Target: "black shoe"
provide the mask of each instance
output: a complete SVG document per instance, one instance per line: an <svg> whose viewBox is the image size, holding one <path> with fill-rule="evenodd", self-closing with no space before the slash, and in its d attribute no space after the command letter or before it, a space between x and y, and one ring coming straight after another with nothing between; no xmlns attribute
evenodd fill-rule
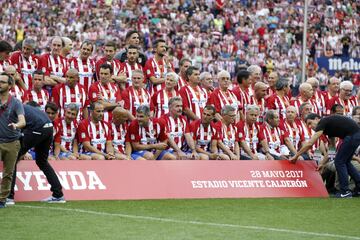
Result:
<svg viewBox="0 0 360 240"><path fill-rule="evenodd" d="M360 197L360 187L355 187L355 189L353 191L353 196L356 197Z"/></svg>
<svg viewBox="0 0 360 240"><path fill-rule="evenodd" d="M0 208L5 208L6 207L6 203L4 202L0 202Z"/></svg>
<svg viewBox="0 0 360 240"><path fill-rule="evenodd" d="M341 192L339 192L336 194L336 198L352 198L352 192L350 191L346 191L345 193Z"/></svg>

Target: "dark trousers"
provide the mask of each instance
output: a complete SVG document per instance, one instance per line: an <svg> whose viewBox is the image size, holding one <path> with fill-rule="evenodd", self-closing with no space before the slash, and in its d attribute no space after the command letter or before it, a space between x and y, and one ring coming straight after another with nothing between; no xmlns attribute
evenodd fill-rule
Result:
<svg viewBox="0 0 360 240"><path fill-rule="evenodd" d="M52 126L47 128L42 128L35 131L24 131L24 135L21 144L21 148L19 152L18 159L22 156L32 148L34 148L35 152L36 164L46 177L48 182L51 186L50 190L52 191L54 197L58 198L63 196L62 187L58 178L54 170L51 166L48 161L49 150L52 143L53 137L53 130ZM11 192L8 198L14 198L14 189L16 181L16 165L12 181L12 185Z"/></svg>
<svg viewBox="0 0 360 240"><path fill-rule="evenodd" d="M349 190L348 185L349 185L348 176L350 176L355 182L358 187L360 186L360 174L355 167L351 163L352 158L356 150L360 144L360 131L350 136L345 137L342 144L339 149L335 157L335 167L339 178L340 188L341 192L344 193Z"/></svg>

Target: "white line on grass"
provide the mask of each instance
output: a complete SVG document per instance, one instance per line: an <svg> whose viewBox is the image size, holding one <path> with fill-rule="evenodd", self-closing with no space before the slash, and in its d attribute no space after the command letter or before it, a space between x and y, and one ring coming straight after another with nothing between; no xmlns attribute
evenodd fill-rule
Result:
<svg viewBox="0 0 360 240"><path fill-rule="evenodd" d="M163 218L146 216L132 215L117 213L111 213L95 211L80 209L73 208L51 207L47 207L27 205L16 205L16 207L30 208L37 209L44 209L62 211L75 212L79 213L96 215L117 217L126 218L155 221L167 222L187 224L200 225L221 227L225 227L247 229L273 232L293 233L291 234L314 236L323 237L327 237L339 239L347 239L360 240L360 237L344 235L333 234L327 233L322 233L302 231L287 229L276 228L256 226L241 225L229 224L218 223L195 221L191 221L179 220L168 218Z"/></svg>

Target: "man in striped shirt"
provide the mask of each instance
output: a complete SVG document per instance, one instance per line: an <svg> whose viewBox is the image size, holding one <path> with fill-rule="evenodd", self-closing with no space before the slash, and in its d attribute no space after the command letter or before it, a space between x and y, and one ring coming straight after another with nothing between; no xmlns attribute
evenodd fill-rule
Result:
<svg viewBox="0 0 360 240"><path fill-rule="evenodd" d="M45 110L45 106L49 100L49 94L47 90L43 88L44 84L44 73L40 70L38 70L34 72L33 76L33 80L32 89L27 92L28 97L29 101L33 101L37 103L40 107L40 109L44 111Z"/></svg>

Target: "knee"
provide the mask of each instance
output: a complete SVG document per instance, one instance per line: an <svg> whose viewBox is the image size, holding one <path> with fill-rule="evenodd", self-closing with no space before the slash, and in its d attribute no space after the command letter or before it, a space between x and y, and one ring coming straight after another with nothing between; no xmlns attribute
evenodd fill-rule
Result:
<svg viewBox="0 0 360 240"><path fill-rule="evenodd" d="M209 156L205 154L200 154L200 160L209 160Z"/></svg>
<svg viewBox="0 0 360 240"><path fill-rule="evenodd" d="M151 152L146 152L143 157L148 160L155 160L155 158L154 154L150 153Z"/></svg>

